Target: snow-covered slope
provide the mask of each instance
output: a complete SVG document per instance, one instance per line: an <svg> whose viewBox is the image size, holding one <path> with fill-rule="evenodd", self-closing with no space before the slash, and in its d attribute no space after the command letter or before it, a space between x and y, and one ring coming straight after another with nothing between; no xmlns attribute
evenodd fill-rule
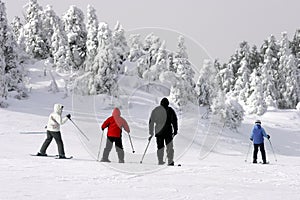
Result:
<svg viewBox="0 0 300 200"><path fill-rule="evenodd" d="M52 199L174 199L300 199L299 189L300 185L300 113L294 110L276 111L269 111L260 118L267 133L271 135L271 139L276 155L274 155L267 140L265 144L270 165L251 164L251 152L246 159L249 146L249 134L256 116L246 116L242 126L237 130L223 129L222 123L216 118L200 118L205 114L206 108L199 109L192 107L185 109L176 108L179 118L179 134L175 139L175 152L176 162L183 166L168 167L157 165L155 140L151 142L143 163L139 163L147 143L148 132L147 128L149 113L159 102L160 98L167 93L161 86L146 87L137 81L123 79L123 93L117 102L121 107L122 114L127 119L132 130L131 134L134 147L136 151L133 155L127 134L123 133L123 139L125 151L125 164L118 164L115 149L110 154L110 158L113 162L109 164L105 164L95 161L100 148L100 156L106 140L105 134L100 145L102 133L98 126L111 114L111 110L116 100L103 96L89 98L71 97L64 98L64 92L53 94L47 90L52 78L44 75L42 62L32 67L28 67L31 79L28 86L32 87L29 99L21 101L9 98L9 108L1 109L0 122L0 172L1 178L0 199ZM72 123L68 122L62 127L62 131L66 154L74 156L73 160L58 160L53 158L33 157L28 154L37 153L45 138L44 129L49 114L52 110L53 104L58 102L65 105L64 114L71 113L74 121L89 138L89 142L84 138ZM53 73L62 92L64 85L63 76ZM58 154L54 140L48 150L48 154Z"/></svg>

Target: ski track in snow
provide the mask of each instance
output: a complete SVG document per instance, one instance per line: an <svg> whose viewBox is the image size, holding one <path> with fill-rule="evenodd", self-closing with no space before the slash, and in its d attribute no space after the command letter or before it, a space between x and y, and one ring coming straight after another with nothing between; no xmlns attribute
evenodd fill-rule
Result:
<svg viewBox="0 0 300 200"><path fill-rule="evenodd" d="M183 165L179 167L156 167L155 140L151 144L143 164L138 164L147 142L144 137L132 137L136 152L135 156L131 152L127 137L124 133L123 140L127 162L136 162L122 164L116 163L116 153L114 147L109 155L113 163L107 164L97 162L91 157L82 144L83 140L77 130L70 122L62 126L62 132L66 154L75 158L70 160L58 160L54 158L35 157L28 155L38 151L45 138L45 134L19 134L23 132L42 133L54 103L59 102L65 105L65 113L72 111L71 98L62 99L63 93L51 94L45 89L50 83L50 77L43 77L43 70L34 67L30 70L32 91L30 99L21 101L9 99L10 107L1 110L0 121L0 175L1 179L0 200L28 199L59 200L90 199L172 199L176 200L205 199L299 199L300 177L299 114L294 111L273 111L262 116L263 126L270 135L279 162L274 162L274 156L267 140L265 144L270 165L251 164L251 151L246 162L244 162L249 142L249 136L255 116L246 116L243 126L236 131L226 129L220 134L216 144L204 159L199 159L200 149L210 149L212 142L202 143L209 130L209 120L201 120L197 127L202 130L196 132L193 144L176 161ZM184 149L182 145L188 144L195 132L193 125L201 113L197 113L194 121L192 113L184 113L179 132L175 139L175 154ZM57 154L56 144L53 140L46 153L53 155ZM74 120L82 120L91 121L93 117L86 113ZM132 104L137 102L141 105L146 102L138 96L132 98ZM135 133L141 132L146 121L140 121L140 125L134 129ZM99 123L111 113L111 109L107 109L101 116ZM99 134L93 143L86 143L87 146L99 144ZM58 80L59 86L63 88L63 82ZM143 169L134 173L135 169ZM56 78L62 78L54 73ZM185 132L192 132L186 136ZM102 146L106 138L104 136Z"/></svg>

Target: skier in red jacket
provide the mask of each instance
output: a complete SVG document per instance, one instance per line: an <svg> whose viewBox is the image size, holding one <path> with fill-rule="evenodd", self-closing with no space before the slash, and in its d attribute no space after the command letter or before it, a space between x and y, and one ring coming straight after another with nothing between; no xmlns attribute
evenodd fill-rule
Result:
<svg viewBox="0 0 300 200"><path fill-rule="evenodd" d="M108 158L114 142L115 142L115 145L119 160L119 163L124 163L124 152L122 142L122 129L123 127L128 134L130 133L130 129L127 122L124 118L121 117L121 113L119 109L120 108L114 108L114 109L111 116L105 120L101 127L102 129L103 130L108 127L107 137L106 146L104 150L101 162L111 162Z"/></svg>

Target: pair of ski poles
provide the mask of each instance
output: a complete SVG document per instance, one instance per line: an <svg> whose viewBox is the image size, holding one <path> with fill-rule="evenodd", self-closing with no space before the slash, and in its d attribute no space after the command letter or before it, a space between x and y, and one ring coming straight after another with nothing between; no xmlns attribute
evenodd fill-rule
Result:
<svg viewBox="0 0 300 200"><path fill-rule="evenodd" d="M102 131L100 143L97 157L97 161L99 161L101 149L102 143L104 132L105 131ZM131 146L132 149L132 153L136 153L135 152L132 141L130 134L128 134L129 139Z"/></svg>
<svg viewBox="0 0 300 200"><path fill-rule="evenodd" d="M270 146L272 150L274 156L275 162L277 162L277 158L272 144L269 138L268 140L270 144ZM245 160L246 163L248 158L248 157L252 144L252 142L249 142L249 145Z"/></svg>
<svg viewBox="0 0 300 200"><path fill-rule="evenodd" d="M69 119L78 130L89 142L89 139L84 133L70 117ZM100 145L99 148L97 158L98 161L99 159L100 151L102 143L104 131L103 130L101 137ZM132 150L133 153L135 153L135 152L132 141L130 134L128 134Z"/></svg>

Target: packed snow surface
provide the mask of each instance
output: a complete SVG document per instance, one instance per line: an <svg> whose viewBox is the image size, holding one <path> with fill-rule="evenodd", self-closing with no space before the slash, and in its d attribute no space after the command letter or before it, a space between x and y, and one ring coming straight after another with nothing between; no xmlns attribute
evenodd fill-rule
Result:
<svg viewBox="0 0 300 200"><path fill-rule="evenodd" d="M31 199L56 200L77 199L193 199L300 199L300 112L295 110L271 110L259 118L268 135L271 135L272 149L269 142L265 140L267 155L270 165L251 164L253 147L250 143L249 137L253 124L258 116L248 115L243 122L242 126L235 130L224 128L220 120L211 116L205 117L206 108L196 108L191 106L185 109L175 108L179 119L179 134L174 138L175 148L175 163L182 165L171 167L157 165L155 140L150 141L149 148L141 165L140 161L148 142L148 118L152 109L159 104L159 99L169 93L163 87L155 86L147 88L133 78L123 78L122 93L118 101L102 95L93 98L70 96L65 98L63 90L64 86L64 76L54 73L60 92L54 94L47 90L52 79L49 75L45 76L42 67L32 66L29 70L29 88L31 88L30 97L25 100L8 99L9 107L1 110L0 121L0 173L1 179L0 200ZM63 114L71 113L73 120L88 137L88 142L70 121L63 125L61 130L67 156L74 156L72 160L59 160L52 157L35 157L30 155L38 152L45 138L45 125L55 103L62 103L65 107ZM112 108L117 103L121 108L122 115L129 123L135 153L133 154L127 133L123 132L123 142L125 153L125 164L119 164L114 147L109 156L112 163L108 164L95 161L100 154L100 158L106 141L105 131L103 137L100 126L103 121L111 115ZM57 146L53 140L46 153L53 155L57 155ZM251 148L247 157L249 147Z"/></svg>

